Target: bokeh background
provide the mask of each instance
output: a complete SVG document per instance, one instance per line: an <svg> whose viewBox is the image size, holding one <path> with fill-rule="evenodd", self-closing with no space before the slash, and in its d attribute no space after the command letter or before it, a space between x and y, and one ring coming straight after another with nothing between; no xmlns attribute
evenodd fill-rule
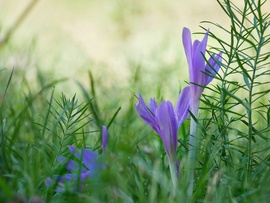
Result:
<svg viewBox="0 0 270 203"><path fill-rule="evenodd" d="M157 0L153 1L133 0L102 0L98 1L88 0L46 0L24 1L14 0L10 1L0 0L0 34L2 38L15 23L26 7L32 3L32 9L13 32L8 44L9 48L2 52L10 57L0 57L9 60L1 63L7 68L25 69L27 78L31 80L35 77L37 70L42 71L43 75L47 75L47 79L63 77L68 77L86 84L88 83L87 71L90 70L96 78L100 77L104 84L110 87L119 85L123 88L130 85L130 77L139 65L144 75L143 79L150 85L157 82L158 75L163 74L172 86L176 86L188 79L187 63L184 55L181 36L183 27L187 26L194 32L200 32L204 31L198 26L211 27L207 24L201 24L200 21L209 20L221 24L228 28L229 22L216 1L212 0L204 0L200 1L194 0L173 0L169 1ZM70 83L68 88L75 89ZM203 36L192 36L200 39ZM216 30L213 25L210 30ZM210 38L209 44L213 43ZM68 86L64 85L63 90Z"/></svg>
<svg viewBox="0 0 270 203"><path fill-rule="evenodd" d="M210 21L220 25L226 29L230 30L230 21L216 0L173 0L169 1L157 0L153 1L133 0L101 0L97 1L89 0L27 0L23 1L15 0L10 1L0 0L0 42L4 40L7 33L11 33L9 40L4 44L0 45L0 69L8 72L2 74L1 78L7 77L14 67L13 83L27 87L19 91L37 91L54 80L67 77L67 81L57 84L55 92L59 95L64 94L71 98L75 93L80 99L82 92L78 84L79 82L85 89L90 91L89 70L95 79L96 97L102 101L102 108L120 106L124 108L130 105L127 101L140 91L146 98L155 97L159 99L168 99L175 103L176 96L188 81L188 70L182 42L182 30L185 26L189 28L193 34L193 39L202 39L205 32L201 27L208 28L218 37L224 39L229 36L214 25L202 21ZM214 39L209 38L208 47L219 45ZM233 1L238 5L241 9L241 1ZM265 2L270 5L270 0Z"/></svg>

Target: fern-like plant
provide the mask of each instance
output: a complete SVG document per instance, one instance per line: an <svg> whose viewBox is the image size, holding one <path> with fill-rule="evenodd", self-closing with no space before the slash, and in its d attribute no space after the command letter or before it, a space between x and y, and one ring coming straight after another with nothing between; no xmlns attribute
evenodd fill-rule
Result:
<svg viewBox="0 0 270 203"><path fill-rule="evenodd" d="M202 150L208 158L204 163L206 166L209 161L213 163L212 172L217 171L225 172L220 180L220 184L229 184L230 188L225 194L232 197L239 201L246 200L249 198L265 194L265 190L270 191L267 183L270 171L269 158L270 160L270 134L269 117L270 109L269 101L270 57L270 13L266 13L267 7L267 1L242 0L240 5L235 4L229 0L217 0L220 6L229 18L231 23L229 29L223 26L209 21L204 21L203 23L214 25L224 33L223 38L209 32L209 36L215 39L219 43L219 48L213 46L208 53L219 51L223 53L222 71L217 78L219 81L216 86L208 87L210 91L214 92L214 96L203 95L202 102L205 104L203 108L209 111L211 117L202 122L201 129L203 141ZM226 174L226 171L234 171L234 173Z"/></svg>

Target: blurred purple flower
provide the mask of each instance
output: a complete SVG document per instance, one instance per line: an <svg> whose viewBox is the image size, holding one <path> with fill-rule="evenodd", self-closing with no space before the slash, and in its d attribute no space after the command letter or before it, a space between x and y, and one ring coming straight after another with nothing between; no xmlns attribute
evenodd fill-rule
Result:
<svg viewBox="0 0 270 203"><path fill-rule="evenodd" d="M102 152L104 152L108 141L108 134L107 127L106 126L102 126Z"/></svg>
<svg viewBox="0 0 270 203"><path fill-rule="evenodd" d="M139 101L136 105L136 109L138 113L145 123L151 126L161 138L165 149L169 159L170 168L173 182L175 187L178 174L178 162L176 158L177 143L178 141L177 137L177 133L178 129L184 120L188 117L189 99L189 87L185 87L179 96L175 109L170 101L162 101L159 107L156 102L152 97L149 101L149 109L146 105L140 93L139 94Z"/></svg>
<svg viewBox="0 0 270 203"><path fill-rule="evenodd" d="M98 153L87 149L78 149L73 146L68 146L70 153L78 160L82 160L81 163L82 164L80 167L80 161L77 162L69 158L62 156L57 157L57 161L61 164L66 167L66 168L70 173L63 175L54 175L53 178L47 178L45 181L45 186L49 187L56 183L58 184L55 192L61 192L65 191L65 186L68 186L68 190L75 190L79 182L81 183L88 179L91 179L99 169L105 168L104 164L98 162ZM102 151L104 152L107 144L108 138L107 126L102 126ZM78 185L82 186L81 184Z"/></svg>
<svg viewBox="0 0 270 203"><path fill-rule="evenodd" d="M46 186L48 187L50 186L56 181L58 184L56 191L59 192L63 192L65 189L65 183L69 186L71 190L75 189L78 181L82 182L86 180L86 179L90 179L98 169L102 167L102 166L98 161L98 153L92 151L88 149L83 149L79 150L73 146L68 146L69 150L78 160L82 160L82 166L80 166L80 164L73 160L66 157L62 156L57 157L57 161L61 164L65 166L67 170L69 170L71 173L60 176L61 175L54 175L53 178L47 178L45 181Z"/></svg>

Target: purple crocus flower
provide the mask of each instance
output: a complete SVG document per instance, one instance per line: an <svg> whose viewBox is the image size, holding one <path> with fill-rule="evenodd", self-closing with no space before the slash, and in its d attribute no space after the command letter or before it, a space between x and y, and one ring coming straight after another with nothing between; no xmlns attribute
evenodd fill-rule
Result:
<svg viewBox="0 0 270 203"><path fill-rule="evenodd" d="M196 40L192 43L191 33L188 28L184 28L183 31L182 38L186 56L188 64L189 70L190 88L191 86L190 92L191 102L198 102L203 91L203 87L207 86L212 80L215 75L216 75L220 68L221 57L221 53L217 54L213 54L210 58L206 64L204 56L205 55L208 37L208 30L206 33L202 41Z"/></svg>
<svg viewBox="0 0 270 203"><path fill-rule="evenodd" d="M75 190L78 182L83 182L88 179L92 178L98 170L104 168L104 164L98 162L98 153L87 149L78 149L73 146L67 146L70 152L77 160L81 160L82 167L78 162L73 160L66 157L62 156L57 157L57 161L61 164L66 167L66 168L70 173L63 175L54 175L53 178L48 178L45 180L45 184L48 188L55 183L58 184L55 192L61 192L65 191L65 186L68 186L68 190ZM102 151L104 152L107 144L108 138L107 126L102 126Z"/></svg>
<svg viewBox="0 0 270 203"><path fill-rule="evenodd" d="M206 86L210 83L219 70L221 61L221 53L217 54L213 54L210 58L206 64L205 59L205 55L208 37L208 30L202 40L203 41L195 40L192 44L191 34L190 30L184 27L182 37L184 47L189 69L190 89L190 100L189 102L190 106L190 110L195 119L198 115L198 111L200 102L200 98L204 88ZM196 150L198 143L198 139L196 131L197 124L192 116L190 126L189 150L188 159L188 177L189 181L188 194L189 198L192 194L193 190L194 170L196 163Z"/></svg>
<svg viewBox="0 0 270 203"><path fill-rule="evenodd" d="M136 109L138 113L145 123L151 126L161 138L165 149L169 159L170 168L172 179L174 186L176 186L176 184L178 173L178 162L176 158L177 142L178 141L177 137L177 133L178 129L184 120L188 117L188 113L189 103L188 101L189 97L189 87L183 88L183 90L178 99L175 109L170 101L162 101L158 107L156 101L152 97L149 101L149 109L146 105L140 93L138 97L139 101L136 105Z"/></svg>

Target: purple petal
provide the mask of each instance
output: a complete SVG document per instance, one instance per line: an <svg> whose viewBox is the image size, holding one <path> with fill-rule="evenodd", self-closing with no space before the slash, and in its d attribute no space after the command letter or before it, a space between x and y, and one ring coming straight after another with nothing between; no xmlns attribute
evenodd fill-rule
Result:
<svg viewBox="0 0 270 203"><path fill-rule="evenodd" d="M107 127L106 126L102 126L102 150L104 153L108 140L108 134Z"/></svg>
<svg viewBox="0 0 270 203"><path fill-rule="evenodd" d="M49 187L51 186L53 181L52 180L51 178L47 178L46 180L45 178L45 184L48 188Z"/></svg>
<svg viewBox="0 0 270 203"><path fill-rule="evenodd" d="M79 167L79 166L75 161L71 160L70 160L67 158L63 156L59 156L58 158L57 156L57 161L63 165L66 166L67 169L72 172L78 169Z"/></svg>
<svg viewBox="0 0 270 203"><path fill-rule="evenodd" d="M57 161L66 167L70 172L75 172L78 168L79 170L79 164L74 161L63 156L59 156L58 158L57 156ZM84 168L82 168L82 172L84 172L87 170Z"/></svg>
<svg viewBox="0 0 270 203"><path fill-rule="evenodd" d="M55 190L57 192L64 192L65 190L65 184L68 184L68 188L71 189L75 189L76 187L76 185L75 184L78 179L77 175L73 174L66 174L62 176L58 175L54 175L53 178L47 178L45 181L45 185L48 187L52 186L53 184L57 183L57 186ZM81 180L83 180L82 177Z"/></svg>
<svg viewBox="0 0 270 203"><path fill-rule="evenodd" d="M192 58L196 57L193 55L197 52L196 51L201 43L199 40L195 40L192 45Z"/></svg>
<svg viewBox="0 0 270 203"><path fill-rule="evenodd" d="M68 146L69 149L72 154L78 149L73 146Z"/></svg>
<svg viewBox="0 0 270 203"><path fill-rule="evenodd" d="M77 180L77 175L75 174L65 174L64 177L64 182L68 182L72 180Z"/></svg>
<svg viewBox="0 0 270 203"><path fill-rule="evenodd" d="M51 187L54 183L55 185L56 180L63 180L64 179L60 176L56 175L54 175L54 179L50 178L47 178L45 181L46 188L47 187ZM64 181L60 182L60 181L58 183L58 185L55 190L55 192L64 192L64 188L60 185L62 185Z"/></svg>
<svg viewBox="0 0 270 203"><path fill-rule="evenodd" d="M192 68L192 44L191 33L189 29L185 27L183 30L182 35L182 41L183 43L186 56L189 68Z"/></svg>
<svg viewBox="0 0 270 203"><path fill-rule="evenodd" d="M45 181L45 185L48 187L52 186L52 184L54 184L56 182L62 184L65 182L68 182L72 180L72 178L71 174L66 174L62 176L58 175L53 175L53 178L47 178Z"/></svg>
<svg viewBox="0 0 270 203"><path fill-rule="evenodd" d="M152 112L146 105L140 93L139 94L139 101L136 105L136 109L138 113L145 123L149 125L159 134L159 129L156 120L155 116L155 112ZM152 110L156 108L154 103L156 102L154 100L150 100Z"/></svg>
<svg viewBox="0 0 270 203"><path fill-rule="evenodd" d="M72 174L66 174L62 176L59 175L55 175L54 174L53 179L59 183L63 184L63 183L71 181L73 179L72 176L73 178Z"/></svg>
<svg viewBox="0 0 270 203"><path fill-rule="evenodd" d="M190 86L188 86L184 88L178 98L178 100L176 104L175 111L175 112L177 123L178 128L179 128L183 121L186 120L189 115L188 108L189 110L190 104Z"/></svg>
<svg viewBox="0 0 270 203"><path fill-rule="evenodd" d="M95 171L89 170L86 172L81 174L81 179L84 180L89 179L87 178L92 178L94 175Z"/></svg>
<svg viewBox="0 0 270 203"><path fill-rule="evenodd" d="M205 65L205 61L204 56L205 54L208 37L208 32L207 32L204 37L202 41L200 42L197 40L194 42L193 47L192 65L193 66L189 67L189 71L190 81L192 83L195 83L199 85L203 85L204 80L204 76L202 72L204 71Z"/></svg>
<svg viewBox="0 0 270 203"><path fill-rule="evenodd" d="M175 161L176 157L177 139L177 133L178 127L177 129L177 124L172 103L169 101L163 101L160 105L157 110L157 121L159 125L160 129L160 134L159 134L163 142L166 151L168 156L171 161Z"/></svg>
<svg viewBox="0 0 270 203"><path fill-rule="evenodd" d="M80 177L80 181L84 181L85 179L83 175L84 174L88 173L88 171L87 171L83 173L78 176L78 174L66 174L62 176L56 175L54 175L54 181L55 179L58 183L62 184L66 183L75 182L79 181L78 177Z"/></svg>
<svg viewBox="0 0 270 203"><path fill-rule="evenodd" d="M192 43L191 34L189 29L185 28L183 30L182 38L186 56L188 64L189 70L189 75L191 91L191 96L195 98L196 100L200 97L203 90L202 86L204 85L205 79L205 75L203 75L204 69L205 71L205 61L204 56L205 54L208 37L208 30L206 33L202 41L200 42L199 40L195 40L193 44Z"/></svg>
<svg viewBox="0 0 270 203"><path fill-rule="evenodd" d="M88 149L85 149L79 150L72 146L70 146L68 147L71 153L74 154L75 157L80 160L82 159L83 164L88 168L86 169L93 170L97 170L95 169L99 167L98 166L97 161L98 155L97 153L92 151ZM83 152L83 156L82 154Z"/></svg>
<svg viewBox="0 0 270 203"><path fill-rule="evenodd" d="M149 108L151 112L155 115L156 110L158 107L156 100L153 98L152 97L149 101Z"/></svg>
<svg viewBox="0 0 270 203"><path fill-rule="evenodd" d="M208 61L208 62L205 67L205 82L204 86L206 86L212 81L214 76L216 75L220 68L220 64L222 60L222 54L221 52L218 54L213 54Z"/></svg>

